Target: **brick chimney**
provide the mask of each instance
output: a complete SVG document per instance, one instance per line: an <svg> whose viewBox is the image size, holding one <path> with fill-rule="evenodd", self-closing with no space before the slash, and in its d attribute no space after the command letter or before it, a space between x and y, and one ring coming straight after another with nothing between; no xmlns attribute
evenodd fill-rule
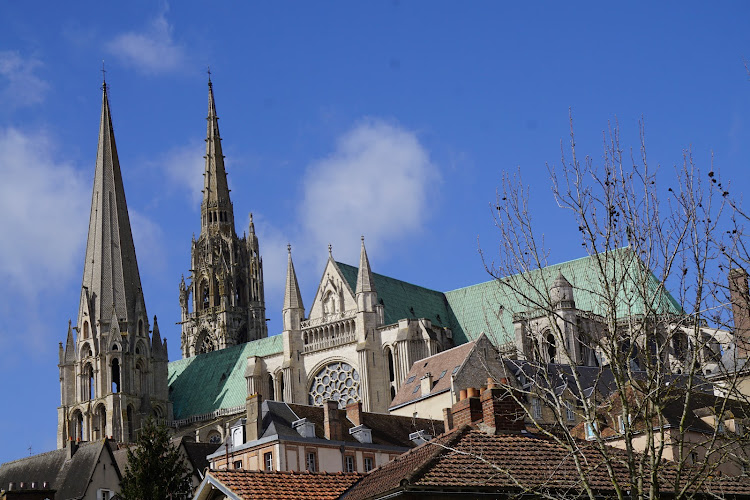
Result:
<svg viewBox="0 0 750 500"><path fill-rule="evenodd" d="M474 388L469 388L467 391L467 396L454 404L451 410L454 429L465 424L469 424L482 419L482 406L478 394L478 390ZM463 396L463 391L460 392Z"/></svg>
<svg viewBox="0 0 750 500"><path fill-rule="evenodd" d="M449 432L453 427L453 417L452 413L451 408L445 408L444 407L443 412L444 432Z"/></svg>
<svg viewBox="0 0 750 500"><path fill-rule="evenodd" d="M750 296L748 292L748 274L744 269L736 268L729 271L729 288L732 307L734 326L734 332L736 348L736 356L739 358L747 358L750 351Z"/></svg>
<svg viewBox="0 0 750 500"><path fill-rule="evenodd" d="M261 410L262 398L260 394L256 393L246 397L246 414L247 412L245 427L246 442L249 442L258 440L262 434L262 417Z"/></svg>
<svg viewBox="0 0 750 500"><path fill-rule="evenodd" d="M323 404L324 414L324 430L326 439L334 441L343 441L343 424L340 419L338 411L338 402L333 400L328 400Z"/></svg>
<svg viewBox="0 0 750 500"><path fill-rule="evenodd" d="M347 418L354 426L358 426L362 424L362 402L356 402L350 404L346 406Z"/></svg>
<svg viewBox="0 0 750 500"><path fill-rule="evenodd" d="M514 399L510 388L496 388L492 380L488 379L487 389L482 394L480 398L482 410L482 418L483 422L490 430L496 434L505 433L517 433L525 429L524 416L524 412L517 401Z"/></svg>

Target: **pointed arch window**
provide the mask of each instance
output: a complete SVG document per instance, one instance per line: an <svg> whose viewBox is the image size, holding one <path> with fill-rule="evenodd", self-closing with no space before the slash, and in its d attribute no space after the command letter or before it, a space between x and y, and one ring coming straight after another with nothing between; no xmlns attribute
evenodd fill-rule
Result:
<svg viewBox="0 0 750 500"><path fill-rule="evenodd" d="M103 438L107 436L106 427L106 409L104 405L100 404L97 409L96 416L97 422L95 430L97 433L99 438Z"/></svg>
<svg viewBox="0 0 750 500"><path fill-rule="evenodd" d="M111 366L111 382L112 380L111 387L112 393L120 393L120 367L118 358L113 358Z"/></svg>
<svg viewBox="0 0 750 500"><path fill-rule="evenodd" d="M395 364L393 354L391 349L387 347L387 356L389 372L389 378L390 382L394 382L395 380Z"/></svg>
<svg viewBox="0 0 750 500"><path fill-rule="evenodd" d="M269 391L267 399L271 400L275 400L274 387L274 382L273 378L271 374L268 374L268 381L267 379L268 387Z"/></svg>
<svg viewBox="0 0 750 500"><path fill-rule="evenodd" d="M556 341L554 335L550 331L546 338L547 348L548 360L550 363L554 363L556 358Z"/></svg>
<svg viewBox="0 0 750 500"><path fill-rule="evenodd" d="M209 296L210 298L208 283L205 281L203 281L200 288L201 292L201 309L205 310L205 309L209 309L210 305Z"/></svg>
<svg viewBox="0 0 750 500"><path fill-rule="evenodd" d="M80 410L76 410L73 414L70 425L72 429L71 436L74 440L79 441L83 441L83 415Z"/></svg>
<svg viewBox="0 0 750 500"><path fill-rule="evenodd" d="M83 326L82 338L86 340L89 336L89 326L88 321L84 321Z"/></svg>
<svg viewBox="0 0 750 500"><path fill-rule="evenodd" d="M84 400L90 401L94 399L95 395L95 390L94 373L92 365L89 363L87 363L84 368L84 374L83 372L84 380Z"/></svg>

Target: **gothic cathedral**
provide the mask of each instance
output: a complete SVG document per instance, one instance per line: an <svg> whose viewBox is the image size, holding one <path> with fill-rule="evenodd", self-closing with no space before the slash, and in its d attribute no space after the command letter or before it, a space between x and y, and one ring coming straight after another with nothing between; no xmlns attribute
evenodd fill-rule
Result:
<svg viewBox="0 0 750 500"><path fill-rule="evenodd" d="M268 336L265 313L262 260L251 214L247 236L238 237L235 231L234 213L228 187L212 85L209 78L209 93L203 199L201 206L201 231L198 239L192 238L190 283L186 284L183 276L180 285L180 298L182 330L181 335L183 358L248 342Z"/></svg>

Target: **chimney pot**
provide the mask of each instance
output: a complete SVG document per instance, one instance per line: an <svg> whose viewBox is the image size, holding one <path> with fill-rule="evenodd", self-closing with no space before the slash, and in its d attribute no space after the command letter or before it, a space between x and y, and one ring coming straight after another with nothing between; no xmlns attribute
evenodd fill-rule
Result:
<svg viewBox="0 0 750 500"><path fill-rule="evenodd" d="M479 391L476 389L478 388L470 387L467 390L467 397L471 398L474 397L478 397L479 395Z"/></svg>
<svg viewBox="0 0 750 500"><path fill-rule="evenodd" d="M459 393L459 401L467 398L467 390L465 389L461 389Z"/></svg>

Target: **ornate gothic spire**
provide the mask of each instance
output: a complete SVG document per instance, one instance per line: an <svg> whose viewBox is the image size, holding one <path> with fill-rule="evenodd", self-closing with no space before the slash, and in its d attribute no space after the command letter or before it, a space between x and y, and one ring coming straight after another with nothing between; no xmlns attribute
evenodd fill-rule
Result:
<svg viewBox="0 0 750 500"><path fill-rule="evenodd" d="M286 281L285 293L284 297L283 310L294 309L304 309L296 274L291 254L291 245L288 245L288 265Z"/></svg>
<svg viewBox="0 0 750 500"><path fill-rule="evenodd" d="M364 242L364 235L361 238L361 251L359 268L358 273L356 289L355 293L357 294L365 292L375 292L374 282L373 280L372 273Z"/></svg>
<svg viewBox="0 0 750 500"><path fill-rule="evenodd" d="M127 207L108 100L106 82L103 86L102 109L87 244L82 286L85 290L81 297L87 297L93 322L100 321L109 322L113 316L121 320L134 320L138 305L142 306L145 316L145 307ZM83 315L84 305L82 300L79 318Z"/></svg>
<svg viewBox="0 0 750 500"><path fill-rule="evenodd" d="M210 224L218 224L222 227L230 228L234 233L234 221L228 186L217 116L211 79L208 83L209 93L205 164L202 212L202 233Z"/></svg>

